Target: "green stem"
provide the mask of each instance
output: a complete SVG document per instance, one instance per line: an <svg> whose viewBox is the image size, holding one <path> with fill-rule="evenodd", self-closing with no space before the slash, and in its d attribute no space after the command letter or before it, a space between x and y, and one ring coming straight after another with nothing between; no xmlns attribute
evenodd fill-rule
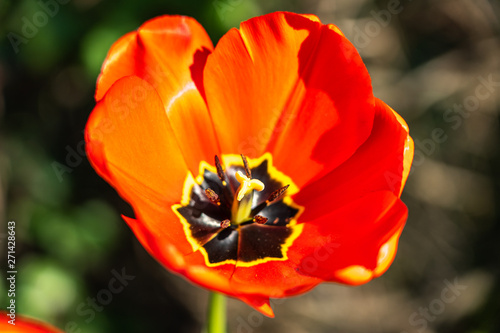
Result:
<svg viewBox="0 0 500 333"><path fill-rule="evenodd" d="M208 314L207 333L226 333L226 299L224 295L215 292L211 292L210 296Z"/></svg>

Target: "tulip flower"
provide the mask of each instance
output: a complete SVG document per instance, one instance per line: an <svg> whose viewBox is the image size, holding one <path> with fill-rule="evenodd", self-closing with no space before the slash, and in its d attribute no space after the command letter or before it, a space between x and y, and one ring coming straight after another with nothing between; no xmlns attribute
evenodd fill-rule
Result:
<svg viewBox="0 0 500 333"><path fill-rule="evenodd" d="M321 23L316 16L277 12L248 20L225 34L214 48L205 30L192 18L180 16L162 16L146 22L136 31L126 34L111 47L98 79L95 97L97 104L89 118L85 133L87 154L93 167L133 208L136 217L123 217L146 250L166 268L205 288L240 299L267 316L274 316L268 299L299 295L325 281L354 285L365 283L385 272L395 258L398 240L407 219L407 209L400 198L413 158L413 143L406 123L394 110L373 95L370 76L355 48L335 25Z"/></svg>

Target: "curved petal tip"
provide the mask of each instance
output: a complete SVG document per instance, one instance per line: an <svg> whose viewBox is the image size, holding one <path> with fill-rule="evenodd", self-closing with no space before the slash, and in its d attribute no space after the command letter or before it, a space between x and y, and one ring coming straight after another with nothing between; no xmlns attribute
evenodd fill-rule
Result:
<svg viewBox="0 0 500 333"><path fill-rule="evenodd" d="M252 307L261 313L271 318L274 318L274 314L273 310L270 305L270 301L268 297L257 296L239 295L238 298Z"/></svg>

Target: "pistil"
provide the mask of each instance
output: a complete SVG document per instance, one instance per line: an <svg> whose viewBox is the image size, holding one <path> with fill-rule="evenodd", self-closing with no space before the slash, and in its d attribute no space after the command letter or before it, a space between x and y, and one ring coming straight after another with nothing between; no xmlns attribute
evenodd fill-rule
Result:
<svg viewBox="0 0 500 333"><path fill-rule="evenodd" d="M251 219L251 213L253 200L253 196L254 190L258 191L262 191L264 188L264 184L260 180L256 179L252 179L244 174L240 171L237 171L235 176L240 184L238 189L236 192L232 207L232 223L237 225Z"/></svg>

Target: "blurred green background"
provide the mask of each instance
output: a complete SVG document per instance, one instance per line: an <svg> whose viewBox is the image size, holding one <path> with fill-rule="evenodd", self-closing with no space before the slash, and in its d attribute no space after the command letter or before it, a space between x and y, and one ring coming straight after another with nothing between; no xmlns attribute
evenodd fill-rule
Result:
<svg viewBox="0 0 500 333"><path fill-rule="evenodd" d="M195 17L205 28L215 43L228 29L253 16L279 10L317 14L324 23L336 23L359 50L371 74L375 94L404 116L417 143L415 161L403 198L411 211L395 262L383 277L357 288L325 283L306 295L274 302L276 319L265 318L239 301L229 300L229 332L300 332L500 332L500 225L499 221L500 183L499 121L500 71L500 2L491 0L401 0L336 0L255 1L249 0L176 1L32 0L0 1L0 189L1 255L0 306L7 307L6 258L6 221L16 220L17 313L40 318L70 332L199 332L204 324L208 293L163 270L140 245L119 215L134 215L128 205L94 172L83 154L83 128L94 105L93 92L102 61L113 42L148 19L163 14L181 14ZM442 293L451 284L457 286L447 298ZM92 307L92 298L107 304ZM121 285L116 275L126 275Z"/></svg>

